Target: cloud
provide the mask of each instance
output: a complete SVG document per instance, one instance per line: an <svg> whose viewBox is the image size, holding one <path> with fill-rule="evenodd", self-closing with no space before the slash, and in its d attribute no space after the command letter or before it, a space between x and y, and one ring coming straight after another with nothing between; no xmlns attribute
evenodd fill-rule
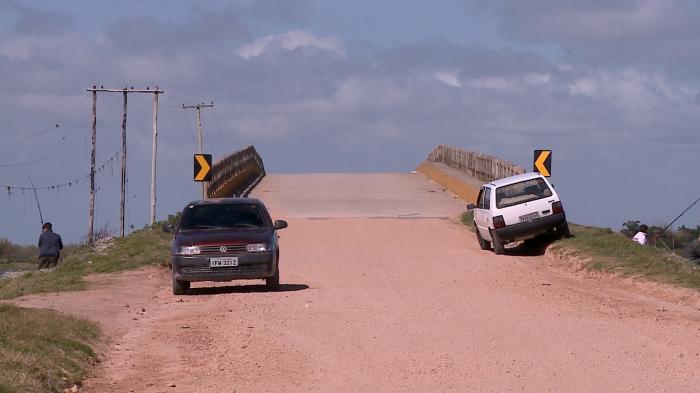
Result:
<svg viewBox="0 0 700 393"><path fill-rule="evenodd" d="M331 37L319 37L309 32L297 30L293 30L283 34L267 36L256 40L252 43L241 47L236 53L247 60L261 55L265 52L274 48L279 48L290 51L299 50L309 50L327 52L344 58L346 54L342 44L338 39Z"/></svg>
<svg viewBox="0 0 700 393"><path fill-rule="evenodd" d="M25 36L46 36L67 31L72 22L72 18L65 13L42 10L26 6L20 3L13 1L4 1L0 3L0 11L4 10L8 10L15 18L13 26L13 32Z"/></svg>
<svg viewBox="0 0 700 393"><path fill-rule="evenodd" d="M171 52L178 50L190 49L194 46L213 47L218 45L239 42L250 37L249 28L242 11L232 5L222 10L217 10L199 7L193 7L190 16L183 22L165 22L153 16L145 16L122 18L111 25L108 29L104 38L117 48L131 52Z"/></svg>
<svg viewBox="0 0 700 393"><path fill-rule="evenodd" d="M307 17L309 9L309 0L256 0L246 12L251 16L261 20L270 21L280 23L300 23L305 24L307 21Z"/></svg>
<svg viewBox="0 0 700 393"><path fill-rule="evenodd" d="M521 42L552 43L560 45L564 55L573 61L607 65L638 65L643 64L662 67L684 74L698 74L697 68L700 63L700 55L696 49L700 44L700 6L695 2L683 0L639 0L587 1L565 0L553 2L544 0L525 1L498 1L479 8L483 13L484 8L499 21L500 29L504 36Z"/></svg>
<svg viewBox="0 0 700 393"><path fill-rule="evenodd" d="M506 23L502 25L503 30L521 39L555 41L605 41L656 40L679 40L697 37L700 32L700 27L697 22L700 11L689 2L682 0L624 0L583 2L571 0L553 2L541 0L534 0L525 2L503 2L499 10Z"/></svg>
<svg viewBox="0 0 700 393"><path fill-rule="evenodd" d="M75 112L55 131L18 148L2 150L0 164L48 154L62 146L86 135L91 128L90 96L83 89L95 83L112 87L158 85L164 89L159 116L161 154L159 192L160 213L180 209L183 201L198 197L198 188L183 186L191 183L191 155L194 150L192 114L181 110L181 104L213 100L216 107L203 112L206 149L218 156L252 143L261 151L269 172L326 171L409 171L438 143L447 143L500 156L527 167L534 147L555 149L555 173L567 173L560 182L563 190L612 189L607 195L611 205L624 205L629 194L615 189L616 179L640 183L634 192L665 201L665 190L646 190L649 179L664 177L672 169L677 171L668 188L684 191L698 164L700 90L690 82L664 70L629 64L606 68L569 58L557 61L525 49L497 49L433 40L386 48L372 46L358 55L352 49L356 43L298 28L253 39L250 9L228 8L221 12L201 8L193 17L180 21L161 22L152 18L123 20L110 26L103 36L94 38L69 30L43 37L17 32L0 36L0 83L13 93L0 96L4 124L0 139L11 142L54 124L67 113ZM130 95L128 120L129 168L150 168L150 97ZM121 97L104 95L98 97L98 162L119 149ZM73 153L28 169L36 183L49 184L85 173L88 149L81 144ZM130 169L132 211L147 207L149 170ZM84 205L64 212L59 201L46 206L66 223L85 213ZM653 157L659 151L672 153L638 172L637 157ZM115 193L98 194L101 206L117 206ZM113 210L101 210L100 221L117 222ZM22 174L0 170L6 181L22 181ZM567 199L572 206L583 205L590 194ZM100 180L107 191L117 182L107 176ZM132 220L139 228L146 220L134 212ZM21 236L33 239L34 230L25 230ZM597 213L600 217L613 214L604 209ZM681 34L668 32L668 40Z"/></svg>
<svg viewBox="0 0 700 393"><path fill-rule="evenodd" d="M457 74L453 71L442 70L434 72L434 77L438 80L450 86L457 87L462 87L462 84Z"/></svg>

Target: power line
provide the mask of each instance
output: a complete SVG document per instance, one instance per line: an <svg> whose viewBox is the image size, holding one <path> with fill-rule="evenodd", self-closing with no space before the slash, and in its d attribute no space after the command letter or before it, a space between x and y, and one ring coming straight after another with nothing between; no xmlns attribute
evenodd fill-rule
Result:
<svg viewBox="0 0 700 393"><path fill-rule="evenodd" d="M193 144L197 144L196 138L196 134L197 132L192 125L192 124L190 121L187 111L184 111L185 116L189 127L189 130L193 132L189 133L192 138Z"/></svg>
<svg viewBox="0 0 700 393"><path fill-rule="evenodd" d="M215 124L218 134L221 144L222 148L225 152L227 150L225 145L221 131L219 125L218 119L216 115L216 110L213 110L212 112L214 116Z"/></svg>
<svg viewBox="0 0 700 393"><path fill-rule="evenodd" d="M8 185L0 184L0 187L5 189L9 191L14 190L19 190L23 191L28 190L45 190L49 189L53 190L59 188L63 188L73 186L73 184L78 184L81 180L90 178L90 174L85 175L63 183L51 185L35 186L28 187L26 186ZM119 161L119 152L117 152L109 159L105 161L98 167L97 172L100 173L105 169L108 164Z"/></svg>
<svg viewBox="0 0 700 393"><path fill-rule="evenodd" d="M70 150L81 142L87 139L87 137L83 137L82 139L76 141L72 144L61 150L51 154L51 155L35 160L25 162L8 164L0 164L0 167L16 167L25 165L29 165L33 164L53 158L65 152ZM100 123L104 123L107 118L113 113L114 113L115 107L112 107L106 114L101 117ZM38 134L34 136L24 140L30 140L40 135ZM13 145L19 144L21 142L18 142ZM68 117L66 116L64 116L64 119ZM5 146L11 146L10 144Z"/></svg>
<svg viewBox="0 0 700 393"><path fill-rule="evenodd" d="M96 143L96 116L97 92L108 93L121 93L123 97L123 105L122 128L121 139L122 143L121 158L121 190L120 213L120 237L124 237L125 233L125 212L127 172L126 174L127 154L127 140L126 136L127 108L127 97L129 93L145 93L154 95L152 118L153 129L151 171L151 224L155 223L156 209L156 167L157 145L158 127L157 129L158 107L158 102L159 94L165 93L157 86L152 90L147 85L146 89L134 89L134 86L114 89L94 86L85 90L92 93L93 111L92 136L91 179L94 179L94 174ZM88 242L92 243L93 239L94 219L94 181L91 181L89 200L89 205Z"/></svg>
<svg viewBox="0 0 700 393"><path fill-rule="evenodd" d="M210 104L202 103L197 104L193 105L182 105L182 109L186 110L189 109L195 109L196 111L197 124L198 136L198 153L203 153L203 140L202 142L203 135L203 131L201 120L201 110L204 108L209 108L214 107L213 100ZM207 182L202 182L202 199L207 199Z"/></svg>
<svg viewBox="0 0 700 393"><path fill-rule="evenodd" d="M35 160L25 162L8 164L0 164L0 167L14 167L33 164L39 162L44 161L48 159L53 158L73 148L79 144L87 139L87 137L83 137L67 147L63 149L58 151L55 153L45 157Z"/></svg>
<svg viewBox="0 0 700 393"><path fill-rule="evenodd" d="M83 103L84 99L83 99L67 114L54 124L43 129L39 132L35 134L20 140L3 145L0 145L0 149L2 149L15 146L28 141L32 140L41 136L56 128L60 128L61 123L67 119L74 114Z"/></svg>

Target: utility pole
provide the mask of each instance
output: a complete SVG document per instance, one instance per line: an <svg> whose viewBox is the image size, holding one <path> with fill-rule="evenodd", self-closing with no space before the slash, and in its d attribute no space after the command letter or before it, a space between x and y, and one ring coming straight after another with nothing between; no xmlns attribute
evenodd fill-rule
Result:
<svg viewBox="0 0 700 393"><path fill-rule="evenodd" d="M125 89L123 92L123 108L122 131L121 171L121 189L120 212L120 237L125 237L125 213L126 191L126 183L127 179L126 172L127 167L126 162L127 155L126 146L126 133L127 111L127 93Z"/></svg>
<svg viewBox="0 0 700 393"><path fill-rule="evenodd" d="M201 109L203 108L214 107L214 103L212 101L211 104L202 103L194 105L185 105L183 104L182 108L186 110L187 109L196 109L196 116L198 135L198 149L197 153L203 153L203 133L201 119ZM202 182L202 199L208 199L207 190L208 186L207 182Z"/></svg>
<svg viewBox="0 0 700 393"><path fill-rule="evenodd" d="M152 163L151 167L152 171L151 182L151 212L150 223L151 227L155 223L156 217L156 168L157 146L157 140L158 132L157 128L158 110L158 86L156 86L156 91L154 94L153 108L152 127L153 132L152 139Z"/></svg>
<svg viewBox="0 0 700 393"><path fill-rule="evenodd" d="M93 104L92 111L92 145L91 160L90 183L88 228L87 239L89 245L92 245L94 241L94 220L95 198L95 176L96 154L96 132L97 114L96 110L97 96L97 90L92 90L92 100ZM96 89L95 84L92 89Z"/></svg>
<svg viewBox="0 0 700 393"><path fill-rule="evenodd" d="M127 178L126 171L127 167L126 162L127 157L126 144L127 97L129 93L151 93L155 95L153 107L153 139L152 162L151 207L151 225L155 220L155 194L156 170L157 136L157 126L158 94L165 93L157 87L153 90L148 87L145 89L137 89L124 87L123 89L112 89L94 86L86 91L93 91L93 133L92 137L93 149L91 160L91 168L90 213L88 233L88 241L92 244L94 235L94 186L95 164L96 117L96 98L97 92L119 93L123 94L122 144L121 158L122 162L121 185L120 216L120 236L124 238L125 232L125 218L126 188Z"/></svg>

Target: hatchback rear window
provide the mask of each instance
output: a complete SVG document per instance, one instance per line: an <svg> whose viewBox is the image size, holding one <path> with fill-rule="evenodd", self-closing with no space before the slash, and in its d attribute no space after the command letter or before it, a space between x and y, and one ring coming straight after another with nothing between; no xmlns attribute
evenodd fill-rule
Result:
<svg viewBox="0 0 700 393"><path fill-rule="evenodd" d="M536 178L496 188L496 204L499 209L527 202L544 198L551 197L553 194L545 181L541 178Z"/></svg>
<svg viewBox="0 0 700 393"><path fill-rule="evenodd" d="M184 230L201 229L223 229L241 227L261 227L265 226L262 214L258 205L250 204L209 204L207 205L191 205L184 213L180 229Z"/></svg>

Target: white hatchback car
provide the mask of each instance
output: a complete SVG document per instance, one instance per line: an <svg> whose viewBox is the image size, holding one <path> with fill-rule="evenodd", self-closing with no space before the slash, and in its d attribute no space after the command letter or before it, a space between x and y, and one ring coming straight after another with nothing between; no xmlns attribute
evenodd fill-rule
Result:
<svg viewBox="0 0 700 393"><path fill-rule="evenodd" d="M483 185L480 190L477 200L477 205L469 204L467 209L474 210L474 222L478 241L481 249L486 250L492 247L496 254L503 254L505 250L504 246L509 243L529 239L545 233L555 233L563 237L569 237L569 229L563 206L555 190L545 177L538 173L532 172L500 179Z"/></svg>

